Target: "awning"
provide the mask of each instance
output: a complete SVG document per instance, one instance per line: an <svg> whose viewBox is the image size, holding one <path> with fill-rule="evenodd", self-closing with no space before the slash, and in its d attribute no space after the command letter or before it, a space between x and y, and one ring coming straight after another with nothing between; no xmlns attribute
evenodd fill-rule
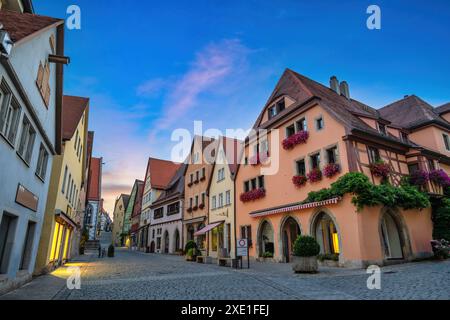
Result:
<svg viewBox="0 0 450 320"><path fill-rule="evenodd" d="M342 199L340 198L334 198L332 199L318 202L314 202L305 204L300 204L290 205L282 207L266 210L249 213L251 217L259 217L271 215L280 213L296 211L313 208L319 207L327 205L336 204Z"/></svg>
<svg viewBox="0 0 450 320"><path fill-rule="evenodd" d="M197 236L205 234L209 231L215 228L224 223L224 221L220 221L220 222L213 223L208 225L200 230L194 233L194 236Z"/></svg>

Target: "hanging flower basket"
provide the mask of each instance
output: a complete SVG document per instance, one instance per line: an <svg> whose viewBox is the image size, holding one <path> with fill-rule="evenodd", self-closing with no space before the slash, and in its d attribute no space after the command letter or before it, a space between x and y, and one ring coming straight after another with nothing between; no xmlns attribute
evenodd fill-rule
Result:
<svg viewBox="0 0 450 320"><path fill-rule="evenodd" d="M307 176L309 181L313 183L322 180L322 171L321 173L320 169L314 169L308 173Z"/></svg>
<svg viewBox="0 0 450 320"><path fill-rule="evenodd" d="M307 131L301 131L283 140L282 144L284 149L287 150L293 149L296 145L306 143L309 137L309 132Z"/></svg>
<svg viewBox="0 0 450 320"><path fill-rule="evenodd" d="M428 182L430 178L429 175L429 173L423 170L417 170L410 175L409 179L409 183L416 186L420 187L424 187Z"/></svg>
<svg viewBox="0 0 450 320"><path fill-rule="evenodd" d="M328 177L326 178L331 178L337 174L340 173L340 166L339 164L331 163L326 166L325 167L323 171L324 176Z"/></svg>
<svg viewBox="0 0 450 320"><path fill-rule="evenodd" d="M300 187L304 186L307 182L307 177L303 175L297 175L292 178L292 181L294 185L300 188Z"/></svg>
<svg viewBox="0 0 450 320"><path fill-rule="evenodd" d="M247 202L252 201L265 197L266 193L265 189L261 188L257 189L255 189L241 194L240 196L240 200L243 202Z"/></svg>
<svg viewBox="0 0 450 320"><path fill-rule="evenodd" d="M371 166L370 167L370 170L373 175L384 179L388 178L391 172L391 168L390 168L389 164L384 163L383 161L380 161L369 165Z"/></svg>
<svg viewBox="0 0 450 320"><path fill-rule="evenodd" d="M434 183L444 187L446 187L450 186L450 178L446 172L441 169L439 170L433 170L429 172L429 180Z"/></svg>

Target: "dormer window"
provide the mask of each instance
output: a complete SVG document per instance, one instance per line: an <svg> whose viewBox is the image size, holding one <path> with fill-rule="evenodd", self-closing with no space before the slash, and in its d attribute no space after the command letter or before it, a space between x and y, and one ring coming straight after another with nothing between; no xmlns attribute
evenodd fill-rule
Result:
<svg viewBox="0 0 450 320"><path fill-rule="evenodd" d="M401 132L401 138L404 142L408 142L409 138L408 140L408 134L404 132Z"/></svg>
<svg viewBox="0 0 450 320"><path fill-rule="evenodd" d="M379 132L383 135L387 135L386 126L384 124L378 123Z"/></svg>
<svg viewBox="0 0 450 320"><path fill-rule="evenodd" d="M285 99L283 98L277 102L268 109L268 114L269 120L274 117L285 109L285 104L286 106Z"/></svg>

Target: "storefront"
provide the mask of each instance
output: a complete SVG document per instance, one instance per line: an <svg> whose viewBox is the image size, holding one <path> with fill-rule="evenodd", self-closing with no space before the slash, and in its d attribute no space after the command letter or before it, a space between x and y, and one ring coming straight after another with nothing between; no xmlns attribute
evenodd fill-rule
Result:
<svg viewBox="0 0 450 320"><path fill-rule="evenodd" d="M49 259L49 263L54 267L60 266L65 263L70 259L72 238L76 225L71 218L64 213L60 211L55 214L55 219L52 242L50 254Z"/></svg>

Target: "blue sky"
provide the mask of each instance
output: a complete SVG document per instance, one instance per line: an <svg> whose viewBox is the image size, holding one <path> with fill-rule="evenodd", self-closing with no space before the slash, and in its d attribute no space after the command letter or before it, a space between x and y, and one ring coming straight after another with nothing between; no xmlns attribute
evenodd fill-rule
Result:
<svg viewBox="0 0 450 320"><path fill-rule="evenodd" d="M206 1L78 0L34 0L35 10L39 14L65 18L68 5L75 4L81 8L81 30L66 30L66 54L71 57L71 63L65 70L65 93L91 97L90 129L96 131L94 154L105 158L103 189L107 210L112 211L114 197L122 192L128 192L135 178L144 179L146 161L149 156L168 158L173 144L169 139L174 128L185 128L193 130L193 120L202 120L204 128L247 128L251 127L281 74L288 67L326 85L330 76L335 75L349 83L351 96L377 108L410 94L416 94L435 106L450 102L450 1L344 1L262 1ZM371 3L381 7L381 30L368 30L366 9Z"/></svg>

